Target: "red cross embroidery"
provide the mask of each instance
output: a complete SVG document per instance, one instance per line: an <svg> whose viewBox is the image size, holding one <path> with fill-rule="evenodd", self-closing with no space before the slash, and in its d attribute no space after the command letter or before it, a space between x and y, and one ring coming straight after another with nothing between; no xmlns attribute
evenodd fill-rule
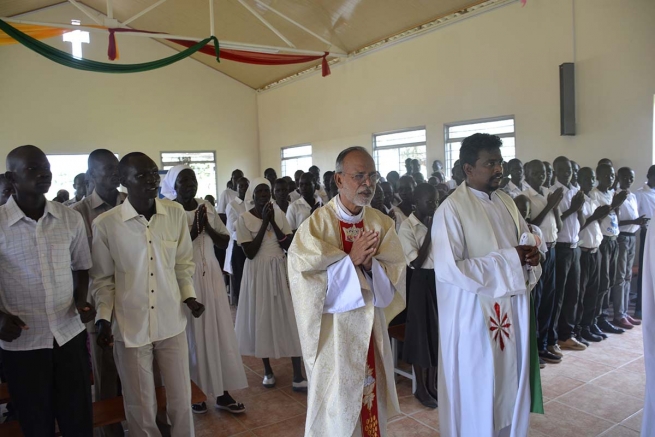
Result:
<svg viewBox="0 0 655 437"><path fill-rule="evenodd" d="M492 325L489 330L493 333L493 337L495 341L499 342L501 351L505 351L504 350L505 345L503 337L507 337L509 340L509 329L511 325L507 320L509 316L505 313L501 320L500 305L497 303L495 303L494 308L496 314L496 318L490 316L490 321Z"/></svg>

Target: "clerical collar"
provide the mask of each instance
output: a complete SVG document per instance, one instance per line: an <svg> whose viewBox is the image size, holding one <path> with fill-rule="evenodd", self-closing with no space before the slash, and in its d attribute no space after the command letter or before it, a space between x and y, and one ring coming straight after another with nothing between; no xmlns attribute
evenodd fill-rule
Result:
<svg viewBox="0 0 655 437"><path fill-rule="evenodd" d="M335 197L335 201L337 208L337 212L340 220L347 223L352 224L359 223L362 219L364 211L363 207L359 214L355 215L349 212L347 208L343 205L340 199L340 194Z"/></svg>
<svg viewBox="0 0 655 437"><path fill-rule="evenodd" d="M491 196L495 193L495 191L490 194L487 194L487 193L483 191L477 190L469 186L467 186L475 196L481 199L490 200L491 200Z"/></svg>

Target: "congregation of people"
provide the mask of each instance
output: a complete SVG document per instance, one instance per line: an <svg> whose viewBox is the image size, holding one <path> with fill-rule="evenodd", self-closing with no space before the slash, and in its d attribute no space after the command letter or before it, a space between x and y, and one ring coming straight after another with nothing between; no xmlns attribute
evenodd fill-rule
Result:
<svg viewBox="0 0 655 437"><path fill-rule="evenodd" d="M45 152L34 146L20 146L6 156L6 174L0 177L0 319L1 375L11 394L10 414L18 420L25 437L55 436L55 422L63 436L124 436L194 436L194 416L215 407L233 414L248 414L248 405L230 393L248 387L242 356L261 358L266 389L277 386L271 359L289 358L293 375L292 390L307 394L306 437L386 436L386 420L400 413L394 369L398 357L412 366L416 384L414 395L426 408L437 409L442 437L528 436L530 412L543 413L539 368L567 360L564 350L579 352L641 324L641 276L648 223L655 212L655 165L642 176L605 158L579 164L561 155L552 161L503 159L502 141L495 135L475 134L465 139L448 180L438 159L426 179L418 159L407 158L404 175L394 171L382 176L366 148L349 147L336 157L334 170L322 173L317 166L280 178L272 167L259 176L233 170L228 186L218 197L198 198L199 181L192 167L180 163L161 177L156 163L144 153L132 152L118 159L112 151L100 149L90 152L87 171L74 177L74 196L62 189L52 201L45 200L53 178ZM122 396L127 426L117 423L93 429L93 402ZM393 357L388 326L404 325L404 341L398 356ZM166 387L166 415L157 414L156 387ZM192 403L190 380L208 397L206 402ZM638 284L633 288L633 265L639 265Z"/></svg>

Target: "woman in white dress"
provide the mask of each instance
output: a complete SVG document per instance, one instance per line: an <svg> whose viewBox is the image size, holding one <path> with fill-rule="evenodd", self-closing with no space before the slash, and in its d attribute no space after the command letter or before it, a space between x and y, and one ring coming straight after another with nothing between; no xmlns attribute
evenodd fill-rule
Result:
<svg viewBox="0 0 655 437"><path fill-rule="evenodd" d="M271 202L271 183L263 178L257 178L250 185L245 198L254 200L254 207L241 215L237 221L237 241L247 257L244 267L239 303L236 319L236 332L241 354L262 358L265 368L264 387L273 388L276 382L269 358L291 357L293 368L293 391L307 391L307 382L302 374L300 358L302 354L287 276L286 252L292 240L292 232L284 213Z"/></svg>
<svg viewBox="0 0 655 437"><path fill-rule="evenodd" d="M247 381L242 361L239 352L221 267L214 253L214 245L221 248L227 247L230 236L215 210L208 201L194 198L198 188L196 176L192 169L182 164L170 170L162 182L162 195L181 204L186 212L191 235L193 242L195 270L194 277L194 287L199 300L205 304L205 313L199 318L192 317L189 311L186 331L188 340L191 378L210 399L216 398L216 408L235 413L243 413L245 409L244 405L235 401L227 391L247 388ZM205 402L191 406L194 413L205 413L207 409Z"/></svg>

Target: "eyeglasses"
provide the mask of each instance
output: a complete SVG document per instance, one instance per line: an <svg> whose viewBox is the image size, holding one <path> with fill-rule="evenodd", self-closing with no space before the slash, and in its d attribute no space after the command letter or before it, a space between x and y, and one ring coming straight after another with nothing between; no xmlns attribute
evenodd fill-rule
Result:
<svg viewBox="0 0 655 437"><path fill-rule="evenodd" d="M351 177L358 185L362 185L367 178L373 185L377 184L379 178L376 172L368 174L364 173L350 173L340 172L341 174L345 174Z"/></svg>

